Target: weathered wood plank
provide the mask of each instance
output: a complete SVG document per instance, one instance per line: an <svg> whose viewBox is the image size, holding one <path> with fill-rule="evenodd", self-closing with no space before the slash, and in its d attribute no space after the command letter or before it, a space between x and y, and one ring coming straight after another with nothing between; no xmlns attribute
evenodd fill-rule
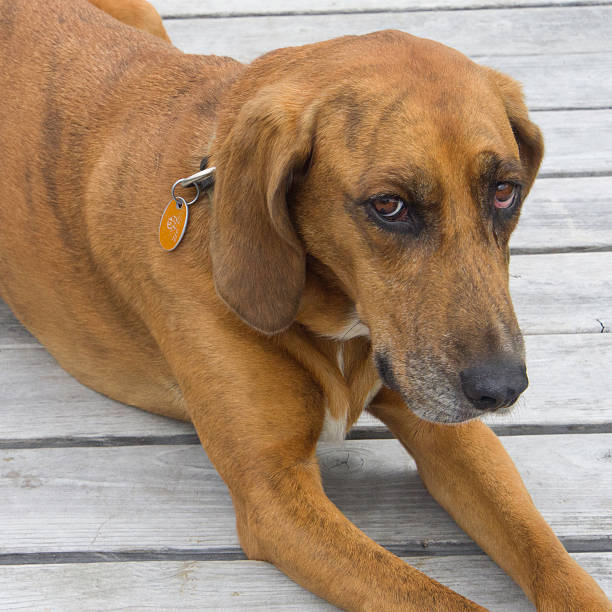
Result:
<svg viewBox="0 0 612 612"><path fill-rule="evenodd" d="M78 441L91 443L97 440L102 444L111 436L123 438L146 438L193 435L194 431L191 425L144 412L144 411L118 403L84 386L62 369L46 350L40 348L0 349L0 404L2 408L2 425L0 429L0 445L6 445L6 440L44 440L45 445L51 444L53 439L61 439L62 444Z"/></svg>
<svg viewBox="0 0 612 612"><path fill-rule="evenodd" d="M510 285L520 325L526 334L571 333L599 333L603 330L609 330L612 318L612 252L595 252L591 253L563 253L513 256L510 265ZM32 337L18 326L5 303L0 302L0 348L22 344L32 345Z"/></svg>
<svg viewBox="0 0 612 612"><path fill-rule="evenodd" d="M154 442L161 439L176 443L191 435L196 444L194 431L190 425L150 414L112 401L83 386L63 371L43 349L0 350L0 404L2 408L2 426L0 430L0 445L10 449L19 446L85 444L115 444L123 442ZM527 336L526 341L530 385L512 414L502 417L490 417L487 422L500 434L539 431L580 431L584 429L609 431L612 424L612 407L609 390L609 376L612 359L612 334L586 334L580 335ZM383 425L371 417L364 417L356 429L369 430Z"/></svg>
<svg viewBox="0 0 612 612"><path fill-rule="evenodd" d="M201 448L194 446L151 446L141 447L0 450L0 555L70 551L96 552L164 550L209 551L238 547L229 495ZM414 464L396 440L350 441L340 445L322 445L319 454L326 491L341 510L370 536L401 554L410 554L426 547L430 553L473 550L475 546L426 492L416 472ZM612 434L519 436L501 439L517 464L537 506L572 552L609 551L612 544Z"/></svg>
<svg viewBox="0 0 612 612"><path fill-rule="evenodd" d="M612 206L610 206L610 193L612 193L612 177L590 177L586 178L541 178L537 180L523 207L520 221L511 239L511 249L514 253L527 251L534 252L550 250L594 250L612 247Z"/></svg>
<svg viewBox="0 0 612 612"><path fill-rule="evenodd" d="M0 593L0 608L4 610L39 609L78 612L85 610L107 611L130 608L137 602L140 609L165 611L173 609L190 610L278 610L329 611L338 609L303 589L269 564L261 562L240 561L177 562L61 564L57 565L31 565L0 567L3 589ZM484 555L441 557L407 557L405 561L494 612L525 612L535 610L517 585ZM581 553L572 555L599 583L606 592L612 594L612 553Z"/></svg>
<svg viewBox="0 0 612 612"><path fill-rule="evenodd" d="M612 361L612 336L608 334L590 335L527 336L526 341L528 372L530 384L510 415L498 416L492 415L483 419L500 435L553 431L558 432L600 428L609 432L612 425L612 401L610 397L610 373ZM384 429L383 424L370 415L363 415L354 431L357 436L360 430Z"/></svg>
<svg viewBox="0 0 612 612"><path fill-rule="evenodd" d="M521 329L527 334L574 333L610 331L612 320L612 253L566 253L539 255L516 255L510 259L510 287Z"/></svg>
<svg viewBox="0 0 612 612"><path fill-rule="evenodd" d="M274 48L306 44L348 34L362 34L381 29L392 28L404 30L418 36L434 39L472 56L552 54L595 52L609 52L608 34L612 11L611 6L592 6L588 7L551 7L547 8L403 12L292 16L166 20L165 25L172 40L178 47L188 52L231 56L242 61L249 61ZM500 41L511 41L511 47L500 45Z"/></svg>
<svg viewBox="0 0 612 612"><path fill-rule="evenodd" d="M0 299L0 347L21 346L36 346L38 342L23 326L11 311L6 303Z"/></svg>
<svg viewBox="0 0 612 612"><path fill-rule="evenodd" d="M522 84L528 105L531 110L548 110L568 108L577 109L583 108L610 107L612 103L612 85L607 77L612 71L612 53L567 53L547 54L544 49L541 54L508 56L479 56L474 58L479 64L491 67L510 75Z"/></svg>
<svg viewBox="0 0 612 612"><path fill-rule="evenodd" d="M400 0L386 0L382 3L377 0L298 0L275 0L264 3L259 0L210 0L203 4L200 0L153 0L152 3L163 17L208 16L230 16L286 14L300 15L317 13L372 12L397 11L402 12L418 10L475 9L486 7L528 7L533 5L532 0L488 0L484 2L471 0L412 0L408 2ZM575 6L587 6L591 4L597 4L596 0L558 0L549 3L554 6L570 5Z"/></svg>
<svg viewBox="0 0 612 612"><path fill-rule="evenodd" d="M580 174L588 176L600 174L612 174L612 110L598 110L594 111L544 111L532 113L533 120L538 124L542 131L546 145L546 151L540 171L541 176L558 176Z"/></svg>

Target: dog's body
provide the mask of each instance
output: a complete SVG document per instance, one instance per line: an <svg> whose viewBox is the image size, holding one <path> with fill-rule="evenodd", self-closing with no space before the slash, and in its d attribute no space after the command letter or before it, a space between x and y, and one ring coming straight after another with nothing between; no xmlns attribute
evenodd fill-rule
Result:
<svg viewBox="0 0 612 612"><path fill-rule="evenodd" d="M391 32L347 38L271 53L248 67L228 58L186 56L166 43L122 25L83 2L8 0L0 4L1 163L0 252L0 295L69 372L86 384L122 402L194 423L205 449L231 490L241 543L248 557L269 560L302 584L346 610L474 610L482 608L433 581L372 542L344 518L323 494L314 453L320 435L342 437L365 407L381 418L414 456L428 489L543 610L611 610L610 604L595 582L571 559L533 505L512 464L491 430L476 421L452 427L435 421L459 422L512 403L523 387L522 343L507 290L507 240L516 220L499 185L532 185L543 152L538 130L529 121L519 92L511 79L479 67L442 45ZM214 194L191 206L187 231L176 252L162 252L156 231L174 181L197 170L201 159L209 155L218 172ZM499 387L487 392L477 386L488 371ZM157 19L141 21L162 39L165 34ZM422 202L409 213L402 201Z"/></svg>

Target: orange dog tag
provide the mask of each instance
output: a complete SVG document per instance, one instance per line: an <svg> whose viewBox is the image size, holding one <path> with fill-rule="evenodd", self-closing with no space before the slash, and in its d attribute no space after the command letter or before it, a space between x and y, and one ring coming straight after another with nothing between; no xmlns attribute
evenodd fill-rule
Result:
<svg viewBox="0 0 612 612"><path fill-rule="evenodd" d="M188 207L182 198L178 198L171 200L166 207L162 215L159 230L159 238L162 248L167 251L172 251L178 246L182 239L187 225L188 215Z"/></svg>

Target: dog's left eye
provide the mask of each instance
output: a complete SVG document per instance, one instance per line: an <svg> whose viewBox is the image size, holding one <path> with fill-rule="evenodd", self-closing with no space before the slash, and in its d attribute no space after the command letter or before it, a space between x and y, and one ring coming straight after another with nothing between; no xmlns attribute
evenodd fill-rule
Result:
<svg viewBox="0 0 612 612"><path fill-rule="evenodd" d="M400 198L396 196L376 196L370 199L371 206L379 217L385 221L390 222L400 222L408 220L408 209L405 202Z"/></svg>
<svg viewBox="0 0 612 612"><path fill-rule="evenodd" d="M494 206L499 209L506 209L511 207L515 201L518 189L516 184L509 182L501 182L496 184L496 190L494 200Z"/></svg>

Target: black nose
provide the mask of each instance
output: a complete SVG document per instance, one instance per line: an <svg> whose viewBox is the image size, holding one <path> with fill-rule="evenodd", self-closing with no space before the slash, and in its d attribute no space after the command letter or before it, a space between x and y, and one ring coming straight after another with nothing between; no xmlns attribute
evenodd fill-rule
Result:
<svg viewBox="0 0 612 612"><path fill-rule="evenodd" d="M528 386L528 380L524 363L515 359L504 358L491 360L464 370L460 374L461 385L465 394L475 407L484 411L493 411L505 406L510 406Z"/></svg>

